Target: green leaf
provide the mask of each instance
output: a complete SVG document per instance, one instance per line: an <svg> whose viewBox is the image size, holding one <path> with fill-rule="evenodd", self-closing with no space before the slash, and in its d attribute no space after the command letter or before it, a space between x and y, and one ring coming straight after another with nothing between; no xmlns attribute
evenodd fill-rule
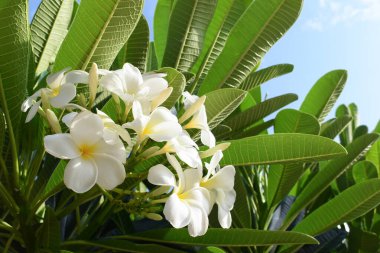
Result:
<svg viewBox="0 0 380 253"><path fill-rule="evenodd" d="M158 66L157 60L155 47L155 43L154 42L150 42L149 47L147 60L146 65L146 70L147 72L155 70L157 70Z"/></svg>
<svg viewBox="0 0 380 253"><path fill-rule="evenodd" d="M279 203L286 197L298 180L302 175L304 171L304 167L302 163L292 163L294 164L278 165L271 166L271 167L268 173L268 203L270 203L270 207L274 207Z"/></svg>
<svg viewBox="0 0 380 253"><path fill-rule="evenodd" d="M34 77L29 76L29 57L31 54L31 48L29 38L28 5L26 0L2 0L0 3L0 16L2 20L0 23L0 75L2 79L5 100L7 108L2 108L4 114L8 114L12 123L14 133L16 133L20 123L22 113L20 107L26 95L26 89L29 79L33 79Z"/></svg>
<svg viewBox="0 0 380 253"><path fill-rule="evenodd" d="M172 68L162 68L156 71L162 73L167 73L166 79L168 83L169 87L173 87L173 90L171 94L167 100L161 105L170 109L171 108L176 104L177 100L181 97L186 85L186 80L183 74L176 70Z"/></svg>
<svg viewBox="0 0 380 253"><path fill-rule="evenodd" d="M38 231L38 234L40 246L43 249L51 250L51 252L57 252L60 250L61 236L61 231L59 222L56 217L53 209L48 206L46 208L45 214L44 221L41 227L41 230Z"/></svg>
<svg viewBox="0 0 380 253"><path fill-rule="evenodd" d="M191 70L193 73L197 73L195 82L193 84L197 86L202 83L205 77L210 69L212 65L220 54L222 50L225 45L226 41L231 30L236 22L241 16L252 1L253 0L227 0L223 1L218 1L217 4L214 15L206 32L203 46L200 54L197 60L193 66Z"/></svg>
<svg viewBox="0 0 380 253"><path fill-rule="evenodd" d="M257 71L250 74L239 87L240 89L247 90L247 91L259 86L264 83L270 80L275 78L292 72L294 68L294 66L290 64L278 64L280 65L276 65L265 68Z"/></svg>
<svg viewBox="0 0 380 253"><path fill-rule="evenodd" d="M142 253L140 252L149 253L155 253L159 252L172 253L183 253L185 252L180 250L171 248L166 246L154 244L136 244L132 242L126 240L104 239L105 240L91 241L83 241L85 240L77 241L66 241L64 244L67 246L72 246L72 248L77 250L79 246L80 247L85 247L89 249L93 249L95 247L99 248L104 249L112 250L112 252L135 252Z"/></svg>
<svg viewBox="0 0 380 253"><path fill-rule="evenodd" d="M366 160L372 162L377 168L379 172L380 170L380 141L377 141L377 142L373 144L366 156Z"/></svg>
<svg viewBox="0 0 380 253"><path fill-rule="evenodd" d="M149 29L148 24L144 16L141 16L139 21L137 25L129 38L127 42L118 54L113 64L114 69L120 69L126 62L130 63L139 69L143 74L145 71L146 63L149 44Z"/></svg>
<svg viewBox="0 0 380 253"><path fill-rule="evenodd" d="M225 253L225 251L220 248L216 247L210 247L212 246L204 248L203 249L198 252L200 253Z"/></svg>
<svg viewBox="0 0 380 253"><path fill-rule="evenodd" d="M300 108L300 111L313 115L319 119L319 121L323 121L323 120L331 110L342 91L346 82L347 78L347 71L343 70L335 70L326 74L318 80L309 92L306 97Z"/></svg>
<svg viewBox="0 0 380 253"><path fill-rule="evenodd" d="M67 33L71 20L74 4L74 0L43 0L40 4L35 14L31 23L31 41L36 63L36 73L37 75L45 71L54 60L60 45L64 39Z"/></svg>
<svg viewBox="0 0 380 253"><path fill-rule="evenodd" d="M332 120L321 125L321 131L320 135L323 136L333 139L338 135L348 126L352 119L352 117L348 116L341 116L343 117L339 117Z"/></svg>
<svg viewBox="0 0 380 253"><path fill-rule="evenodd" d="M263 102L259 103L252 108L238 114L232 116L225 121L224 124L232 129L232 131L237 132L246 128L257 122L267 116L290 103L298 99L297 95L293 94L286 94L266 100Z"/></svg>
<svg viewBox="0 0 380 253"><path fill-rule="evenodd" d="M303 232L312 235L317 235L345 222L350 221L359 217L376 207L380 204L380 179L371 179L355 185L347 189L340 194L317 209L296 225L293 231Z"/></svg>
<svg viewBox="0 0 380 253"><path fill-rule="evenodd" d="M313 116L309 114L305 113L292 109L287 109L280 111L277 115L275 119L275 123L274 127L275 133L298 133L313 134L318 135L320 130L320 126L318 120Z"/></svg>
<svg viewBox="0 0 380 253"><path fill-rule="evenodd" d="M108 69L116 57L118 53L127 41L135 27L141 15L143 4L143 0L104 0L100 1L86 0L81 0L78 10L67 35L63 42L57 55L54 67L54 71L58 71L69 66L73 69L88 69L91 65L91 63L96 62L100 68Z"/></svg>
<svg viewBox="0 0 380 253"><path fill-rule="evenodd" d="M252 136L257 135L264 133L266 133L266 130L274 125L274 119L267 121L253 126L253 127L247 129L242 132L239 132L232 135L231 136L232 139L238 139ZM226 136L225 133L224 136Z"/></svg>
<svg viewBox="0 0 380 253"><path fill-rule="evenodd" d="M239 225L236 227L243 228L251 228L252 224L252 215L248 201L248 194L246 189L245 188L242 176L239 172L235 175L235 179L234 188L236 192L236 199L234 205L234 207L231 212L232 216L232 219L233 223Z"/></svg>
<svg viewBox="0 0 380 253"><path fill-rule="evenodd" d="M378 178L378 172L376 166L371 162L364 160L365 161L360 161L353 166L353 170L352 171L353 177L356 183L360 183L366 180L374 178Z"/></svg>
<svg viewBox="0 0 380 253"><path fill-rule="evenodd" d="M341 156L346 154L346 150L342 146L327 138L323 137L305 134L292 134L289 133L285 134L262 135L250 137L238 140L229 141L231 144L229 148L224 151L224 156L221 162L222 165L226 165L230 164L234 165L271 164L292 163L297 162L316 161L325 160Z"/></svg>
<svg viewBox="0 0 380 253"><path fill-rule="evenodd" d="M274 43L278 41L293 24L299 15L302 3L302 0L257 0L252 2L236 23L229 34L227 41L222 51L205 78L203 84L200 89L200 94L204 94L223 86L232 87L238 87L247 77Z"/></svg>
<svg viewBox="0 0 380 253"><path fill-rule="evenodd" d="M191 67L195 62L201 50L206 30L209 23L213 16L216 4L216 0L189 0L187 1L177 1L171 13L169 26L167 43L165 49L165 53L163 57L162 66L168 67L172 67L181 71L189 71Z"/></svg>
<svg viewBox="0 0 380 253"><path fill-rule="evenodd" d="M205 104L209 128L212 129L218 125L226 118L237 108L247 95L247 92L238 89L230 88L228 89L222 89L211 92L206 95L206 99Z"/></svg>
<svg viewBox="0 0 380 253"><path fill-rule="evenodd" d="M227 229L209 228L207 233L203 236L197 237L193 237L189 236L187 229L165 229L151 230L144 232L127 235L117 236L114 238L146 241L153 242L179 244L187 245L212 246L225 246L234 247L255 246L276 245L285 244L317 244L318 242L313 238L305 234L279 231L264 231L249 229Z"/></svg>
<svg viewBox="0 0 380 253"><path fill-rule="evenodd" d="M298 214L302 210L307 206L321 194L333 181L356 161L362 156L364 155L370 145L378 139L378 134L368 134L357 139L353 142L347 147L347 155L335 159L327 163L308 183L299 195L291 207L286 216L284 222L284 226L289 225Z"/></svg>
<svg viewBox="0 0 380 253"><path fill-rule="evenodd" d="M46 196L50 195L54 190L62 184L64 175L64 171L67 164L67 161L63 160L61 160L58 164L54 170L47 183L44 190L43 195Z"/></svg>
<svg viewBox="0 0 380 253"><path fill-rule="evenodd" d="M157 3L154 16L154 30L153 28L154 34L155 42L154 42L156 50L158 66L160 67L162 62L165 51L167 40L168 34L169 24L171 13L175 4L176 0L158 0ZM151 70L158 69L156 68Z"/></svg>
<svg viewBox="0 0 380 253"><path fill-rule="evenodd" d="M1 109L0 110L0 155L1 157L3 153L4 139L5 141L6 128L6 124L5 120L4 115Z"/></svg>

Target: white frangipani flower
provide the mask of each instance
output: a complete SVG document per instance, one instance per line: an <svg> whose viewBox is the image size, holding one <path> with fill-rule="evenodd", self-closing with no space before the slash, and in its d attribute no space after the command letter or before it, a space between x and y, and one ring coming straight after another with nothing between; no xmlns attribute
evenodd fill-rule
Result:
<svg viewBox="0 0 380 253"><path fill-rule="evenodd" d="M104 139L106 143L111 144L111 145L118 142L119 141L119 137L123 140L129 145L131 145L131 139L129 134L128 131L121 126L115 123L108 115L101 111L97 109L97 114L101 119L103 122L104 126L103 139ZM70 127L72 122L74 119L78 114L77 112L71 112L62 117L62 121L69 127Z"/></svg>
<svg viewBox="0 0 380 253"><path fill-rule="evenodd" d="M134 101L139 101L143 108L144 113L149 113L151 109L150 103L168 88L168 82L163 78L167 75L163 73L153 73L141 74L139 69L128 63L125 63L122 69L110 72L102 77L100 80L100 85L110 92L117 95L127 105L131 106Z"/></svg>
<svg viewBox="0 0 380 253"><path fill-rule="evenodd" d="M202 162L198 152L198 147L196 143L192 140L188 133L184 130L183 130L180 135L168 141L163 148L159 151L157 152L164 153L176 153L179 158L189 166L193 168L198 168L202 166Z"/></svg>
<svg viewBox="0 0 380 253"><path fill-rule="evenodd" d="M48 153L61 159L70 159L65 169L64 176L64 182L67 187L78 193L83 193L91 189L96 183L105 189L110 190L123 182L126 176L125 170L123 164L126 160L126 151L121 139L111 145L105 142L103 138L104 126L102 119L97 115L87 111L84 111L75 116L70 125L70 133L64 134L57 134L45 136L44 141L45 148Z"/></svg>
<svg viewBox="0 0 380 253"><path fill-rule="evenodd" d="M215 138L209 127L207 119L206 109L203 103L199 105L198 104L196 109L191 107L196 103L199 98L198 96L192 95L188 92L184 92L183 95L185 98L184 103L186 111L187 110L195 110L193 111L191 120L184 126L184 129L193 129L191 128L200 129L201 131L201 142L205 145L211 148L215 146L216 142Z"/></svg>
<svg viewBox="0 0 380 253"><path fill-rule="evenodd" d="M155 185L166 187L173 187L173 190L170 196L166 201L163 213L165 217L171 224L174 228L181 228L188 226L189 234L194 237L204 235L208 228L208 215L210 211L210 200L208 191L206 189L199 187L199 169L188 169L183 171L180 165L174 156L167 154L168 160L175 170L178 176L178 180L176 180L175 176L168 168L161 164L154 166L149 170L148 179L149 182Z"/></svg>
<svg viewBox="0 0 380 253"><path fill-rule="evenodd" d="M24 101L21 107L21 111L25 112L30 109L28 113L26 118L26 122L29 122L36 114L41 104L41 100L37 100L42 96L45 97L50 105L57 108L62 108L66 106L76 95L76 90L75 83L81 83L85 82L88 78L88 74L83 71L71 71L67 73L68 69L67 68L59 72L49 75L46 80L48 86L47 88L43 88L37 91L31 96Z"/></svg>
<svg viewBox="0 0 380 253"><path fill-rule="evenodd" d="M134 119L134 121L123 124L123 127L127 128L132 129L136 132L138 141L140 143L148 137L157 142L169 141L171 139L177 136L182 132L182 128L177 119L167 108L161 107L156 108L149 116L144 115L142 109L141 105L138 101L134 101L132 110Z"/></svg>
<svg viewBox="0 0 380 253"><path fill-rule="evenodd" d="M219 165L219 161L222 159L223 155L221 151L219 151L211 158L210 164L206 163L206 167L208 171L207 175L200 181L200 186L205 188L209 190L212 203L212 206L215 202L218 206L218 218L220 225L224 228L230 228L232 220L230 212L233 208L236 197L236 193L234 189L235 168L231 165L226 166L220 169Z"/></svg>

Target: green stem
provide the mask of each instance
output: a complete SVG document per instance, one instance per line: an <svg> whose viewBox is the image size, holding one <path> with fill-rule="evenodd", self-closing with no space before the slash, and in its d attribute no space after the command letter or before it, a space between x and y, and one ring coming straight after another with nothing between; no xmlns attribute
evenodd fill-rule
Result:
<svg viewBox="0 0 380 253"><path fill-rule="evenodd" d="M6 244L3 252L6 253L7 253L12 243L15 236L15 234L14 232L8 240Z"/></svg>
<svg viewBox="0 0 380 253"><path fill-rule="evenodd" d="M7 127L9 131L9 135L11 146L11 151L13 159L12 158L13 164L13 177L14 175L13 181L15 188L18 189L19 187L19 166L18 157L17 146L14 132L11 120L9 113L7 104L5 96L3 84L2 79L0 73L0 98L3 110L7 124Z"/></svg>
<svg viewBox="0 0 380 253"><path fill-rule="evenodd" d="M16 215L18 214L20 210L14 199L12 197L8 192L2 183L0 181L0 195L1 195L3 199L9 207L12 212L13 210L13 214Z"/></svg>

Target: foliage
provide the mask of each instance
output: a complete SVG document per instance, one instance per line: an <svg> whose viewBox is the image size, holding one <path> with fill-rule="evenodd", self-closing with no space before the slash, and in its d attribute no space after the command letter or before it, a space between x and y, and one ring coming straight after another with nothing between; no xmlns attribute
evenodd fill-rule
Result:
<svg viewBox="0 0 380 253"><path fill-rule="evenodd" d="M259 65L266 52L281 38L297 19L301 10L302 0L158 0L154 22L155 41L149 42L149 28L142 14L143 0L80 0L43 0L29 25L27 0L0 0L0 90L0 250L6 252L233 252L378 252L380 248L379 178L380 174L380 123L371 133L365 125L358 125L358 110L355 104L338 106L335 118L326 120L348 78L345 70L334 70L321 77L312 88L299 109L282 109L299 98L296 94L288 94L262 100L260 86L272 79L292 72L293 65L281 64L260 69ZM64 187L63 180L66 163L45 153L43 136L55 132L44 117L36 117L27 124L20 108L27 96L48 85L47 75L66 68L89 70L94 62L104 69L121 69L126 61L132 63L142 72L165 73L168 84L173 90L163 105L181 115L185 112L182 96L183 90L195 95L206 95L205 104L209 128L226 150L220 165L234 165L236 169L235 182L236 200L232 215L232 228L227 230L219 228L217 210L210 213L210 229L205 236L191 238L184 229L174 230L167 221L153 221L148 213L160 214L163 205L150 205L149 193L157 189L147 181L148 170L157 163L165 163L163 154L150 157L158 149L151 142L147 142L147 152L133 156L125 166L127 177L120 187L110 191L95 187L84 193L78 194ZM88 100L89 86L78 84L79 93L74 101L94 111L100 108L118 123L125 123L131 116L125 105L111 98L110 93L98 88L94 101ZM199 154L205 159L216 150L201 145L200 130L189 131L200 147ZM65 113L57 109L53 112L59 115ZM349 227L349 233L342 232L344 227ZM68 129L62 124L63 132Z"/></svg>

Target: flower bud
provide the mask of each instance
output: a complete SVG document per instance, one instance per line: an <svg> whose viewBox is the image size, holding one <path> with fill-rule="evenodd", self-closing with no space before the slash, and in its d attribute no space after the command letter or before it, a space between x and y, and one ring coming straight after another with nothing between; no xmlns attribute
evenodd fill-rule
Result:
<svg viewBox="0 0 380 253"><path fill-rule="evenodd" d="M89 72L89 91L90 95L89 100L91 106L95 100L97 92L98 84L98 68L96 63L93 63L91 68Z"/></svg>
<svg viewBox="0 0 380 253"><path fill-rule="evenodd" d="M226 142L227 143L222 143L217 145L214 147L202 152L199 152L199 154L202 159L205 158L213 156L216 152L221 151L223 151L227 149L230 145L230 143Z"/></svg>
<svg viewBox="0 0 380 253"><path fill-rule="evenodd" d="M147 218L155 221L160 221L164 218L160 215L155 213L148 213L144 216Z"/></svg>
<svg viewBox="0 0 380 253"><path fill-rule="evenodd" d="M48 109L46 111L46 117L48 121L50 126L55 133L62 133L62 131L58 120L55 114L52 110Z"/></svg>
<svg viewBox="0 0 380 253"><path fill-rule="evenodd" d="M179 121L180 125L192 116L203 106L206 99L206 96L201 96L203 97L198 98L196 102L191 105L184 113L180 118Z"/></svg>
<svg viewBox="0 0 380 253"><path fill-rule="evenodd" d="M173 88L172 87L168 87L168 88L162 91L151 103L151 110L153 110L159 106L167 100L171 94L173 90Z"/></svg>

